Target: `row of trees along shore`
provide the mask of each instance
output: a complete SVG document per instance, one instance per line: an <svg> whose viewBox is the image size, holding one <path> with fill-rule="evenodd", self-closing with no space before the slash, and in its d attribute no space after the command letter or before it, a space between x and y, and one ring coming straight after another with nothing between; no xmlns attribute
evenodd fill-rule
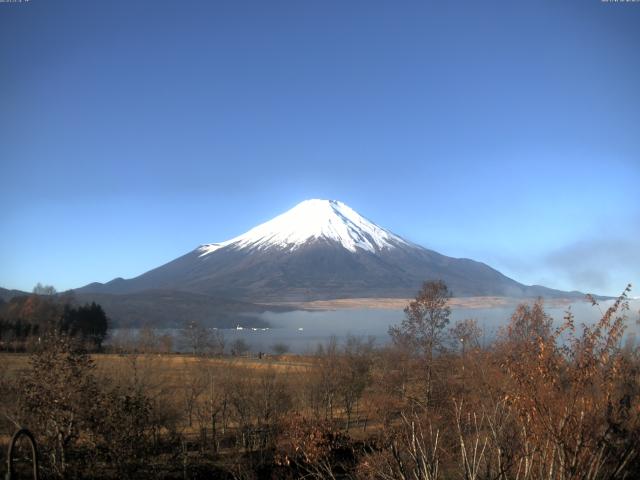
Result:
<svg viewBox="0 0 640 480"><path fill-rule="evenodd" d="M93 302L89 304L79 305L71 294L57 295L54 287L37 284L33 291L33 295L15 296L7 302L0 301L0 351L22 352L35 350L42 339L55 331L63 333L80 341L89 350L96 351L100 350L108 332L108 319L101 306Z"/></svg>
<svg viewBox="0 0 640 480"><path fill-rule="evenodd" d="M182 356L134 353L89 355L69 329L50 329L23 366L0 363L0 410L14 422L32 429L40 445L43 472L49 478L154 478L442 480L583 480L640 478L640 354L634 342L624 342L625 322L629 315L628 288L603 311L595 324L579 325L570 311L557 324L546 314L542 300L519 305L491 345L479 345L480 329L472 319L450 326L449 291L443 282L427 282L405 310L405 320L389 329L390 343L376 348L371 340L353 337L320 346L315 354L257 361L223 356L206 349ZM3 434L16 426L4 420Z"/></svg>

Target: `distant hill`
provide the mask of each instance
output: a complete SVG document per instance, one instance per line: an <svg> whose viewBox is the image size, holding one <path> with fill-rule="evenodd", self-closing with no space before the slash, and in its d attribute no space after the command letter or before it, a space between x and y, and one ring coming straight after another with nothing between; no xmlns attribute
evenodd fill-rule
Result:
<svg viewBox="0 0 640 480"><path fill-rule="evenodd" d="M0 287L0 300L7 302L12 298L18 296L31 295L29 294L31 293L13 289L11 290Z"/></svg>
<svg viewBox="0 0 640 480"><path fill-rule="evenodd" d="M239 323L244 326L259 327L269 326L257 315L265 311L265 307L253 304L186 292L174 291L151 290L129 294L73 293L77 302L82 303L96 302L102 306L110 319L112 327L138 327L144 325L159 327L182 328L187 321L196 321L209 327L226 328L233 328ZM273 307L268 309L274 311Z"/></svg>

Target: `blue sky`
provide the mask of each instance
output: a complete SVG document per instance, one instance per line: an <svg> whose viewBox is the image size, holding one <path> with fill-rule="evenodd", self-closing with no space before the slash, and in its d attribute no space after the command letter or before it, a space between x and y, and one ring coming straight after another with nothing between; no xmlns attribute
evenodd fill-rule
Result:
<svg viewBox="0 0 640 480"><path fill-rule="evenodd" d="M410 2L344 1L112 1L104 2L34 0L0 5L0 286L30 290L36 282L52 284L61 290L120 276L131 277L170 260L201 244L230 238L308 198L338 198L372 220L417 243L445 254L481 260L522 282L608 294L618 294L628 281L636 283L635 296L640 288L640 3L603 3L598 0Z"/></svg>

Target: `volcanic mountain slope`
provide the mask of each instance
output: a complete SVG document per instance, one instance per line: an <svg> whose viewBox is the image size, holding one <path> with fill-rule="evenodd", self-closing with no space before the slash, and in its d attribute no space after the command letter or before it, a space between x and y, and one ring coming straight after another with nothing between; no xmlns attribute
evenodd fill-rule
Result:
<svg viewBox="0 0 640 480"><path fill-rule="evenodd" d="M500 296L523 297L539 296L552 297L576 295L536 286L525 286L505 276L485 264L471 260L448 257L414 244L367 220L341 201L313 199L302 202L290 210L228 241L203 245L181 257L132 279L116 279L104 284L94 283L79 289L79 293L129 294L150 290L177 291L255 302L269 302L362 297L412 297L425 279L441 279L445 281L456 296Z"/></svg>

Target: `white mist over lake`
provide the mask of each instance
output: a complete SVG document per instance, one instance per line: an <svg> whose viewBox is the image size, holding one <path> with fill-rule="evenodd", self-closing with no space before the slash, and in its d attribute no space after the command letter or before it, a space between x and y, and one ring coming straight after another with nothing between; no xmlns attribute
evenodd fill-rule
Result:
<svg viewBox="0 0 640 480"><path fill-rule="evenodd" d="M374 337L377 344L382 345L389 341L388 330L389 326L400 323L404 317L403 310L375 309L341 309L326 311L296 311L280 313L266 312L259 317L273 326L268 331L238 330L224 330L225 337L229 342L241 337L249 343L254 351L270 352L270 346L277 342L286 343L295 354L313 352L319 344L326 344L333 335L340 341L350 335L362 337ZM486 308L451 308L450 327L458 320L471 318L476 320L484 333L481 343L486 345L494 339L499 329L507 324L515 309L514 305ZM561 324L568 309L573 313L576 327L580 327L582 323L591 324L597 321L613 301L602 302L598 309L585 300L561 307L548 306L544 309L553 319L555 324ZM640 301L630 301L630 309L627 313L627 334L640 332L637 321Z"/></svg>
<svg viewBox="0 0 640 480"><path fill-rule="evenodd" d="M287 345L291 353L313 353L319 344L327 344L334 335L340 343L349 335L361 337L374 337L376 344L383 345L389 341L388 330L389 326L400 323L405 318L402 309L338 309L325 311L266 312L257 316L271 325L269 329L252 329L250 317L238 316L237 324L243 329L220 329L224 336L227 346L237 339L243 339L249 344L253 352L271 352L274 344L279 343ZM507 324L516 307L516 303L508 305L488 308L451 308L450 327L457 321L470 318L476 320L483 331L480 345L487 345L494 339L499 329ZM578 301L566 306L546 305L545 310L553 319L556 325L560 324L569 309L574 314L574 322L579 332L581 324L591 324L597 321L614 301L603 301L597 308L585 301ZM634 335L638 338L640 327L637 321L639 317L640 300L629 301L626 335ZM176 350L181 351L188 351L185 345L181 345L179 329L167 329L162 333L171 333L176 339Z"/></svg>

